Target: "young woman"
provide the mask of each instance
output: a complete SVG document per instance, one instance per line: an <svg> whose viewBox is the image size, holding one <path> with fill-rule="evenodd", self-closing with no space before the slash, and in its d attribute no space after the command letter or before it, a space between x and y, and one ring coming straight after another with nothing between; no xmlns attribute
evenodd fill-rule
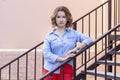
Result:
<svg viewBox="0 0 120 80"><path fill-rule="evenodd" d="M92 42L91 38L83 34L72 29L71 30L72 26L72 20L73 22L72 16L68 8L64 6L60 6L55 9L51 18L52 23L53 27L53 30L49 33L48 34L45 39L44 42L43 49L43 53L45 61L44 67L43 74L45 74L50 71L57 67L58 66L64 61L69 58L74 56L75 54L74 52L83 48L88 45ZM73 65L72 61L68 62L64 67L64 80L72 80L73 74L73 70L72 65ZM62 73L61 69L57 70L52 75L52 80L62 80ZM77 42L79 42L82 44L77 46L76 46ZM50 77L47 77L46 80L50 80Z"/></svg>

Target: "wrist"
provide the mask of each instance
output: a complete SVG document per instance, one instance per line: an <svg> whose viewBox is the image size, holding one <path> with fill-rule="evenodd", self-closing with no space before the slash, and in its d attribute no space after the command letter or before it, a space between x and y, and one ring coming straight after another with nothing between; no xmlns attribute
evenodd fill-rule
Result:
<svg viewBox="0 0 120 80"><path fill-rule="evenodd" d="M64 56L61 61L65 61L66 60Z"/></svg>
<svg viewBox="0 0 120 80"><path fill-rule="evenodd" d="M80 46L76 46L76 50L80 50L81 49Z"/></svg>
<svg viewBox="0 0 120 80"><path fill-rule="evenodd" d="M62 62L65 60L65 57L59 57L58 56L57 61Z"/></svg>

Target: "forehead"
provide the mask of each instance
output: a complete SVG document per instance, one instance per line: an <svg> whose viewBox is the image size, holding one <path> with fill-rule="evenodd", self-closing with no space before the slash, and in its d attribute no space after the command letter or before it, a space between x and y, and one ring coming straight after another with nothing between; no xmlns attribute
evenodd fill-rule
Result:
<svg viewBox="0 0 120 80"><path fill-rule="evenodd" d="M57 16L66 16L64 11L58 11Z"/></svg>

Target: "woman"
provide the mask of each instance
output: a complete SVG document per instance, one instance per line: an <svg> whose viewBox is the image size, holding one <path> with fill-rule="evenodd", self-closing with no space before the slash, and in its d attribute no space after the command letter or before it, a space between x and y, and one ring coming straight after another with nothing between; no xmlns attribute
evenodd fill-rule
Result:
<svg viewBox="0 0 120 80"><path fill-rule="evenodd" d="M72 16L70 12L67 7L61 6L60 6L55 9L51 18L52 23L53 27L53 29L46 37L44 41L43 49L43 53L45 61L44 67L43 74L45 74L50 71L57 67L58 66L64 61L69 58L74 56L75 54L74 52L83 48L88 45L92 42L91 38L83 34L69 28L72 28L72 20L73 22ZM64 66L64 80L72 80L73 72L72 64L73 65L72 61L71 60L69 63ZM62 70L60 69L58 70L56 70L52 76L52 80L62 80ZM82 44L77 46L76 46L77 42L79 42ZM46 80L50 80L50 77L47 77Z"/></svg>

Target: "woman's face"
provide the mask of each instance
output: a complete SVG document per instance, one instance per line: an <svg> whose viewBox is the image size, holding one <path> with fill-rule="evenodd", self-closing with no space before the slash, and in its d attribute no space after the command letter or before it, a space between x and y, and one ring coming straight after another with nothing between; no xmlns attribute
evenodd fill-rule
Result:
<svg viewBox="0 0 120 80"><path fill-rule="evenodd" d="M58 27L66 27L67 19L67 18L64 11L58 11L57 15L56 16L56 23Z"/></svg>

